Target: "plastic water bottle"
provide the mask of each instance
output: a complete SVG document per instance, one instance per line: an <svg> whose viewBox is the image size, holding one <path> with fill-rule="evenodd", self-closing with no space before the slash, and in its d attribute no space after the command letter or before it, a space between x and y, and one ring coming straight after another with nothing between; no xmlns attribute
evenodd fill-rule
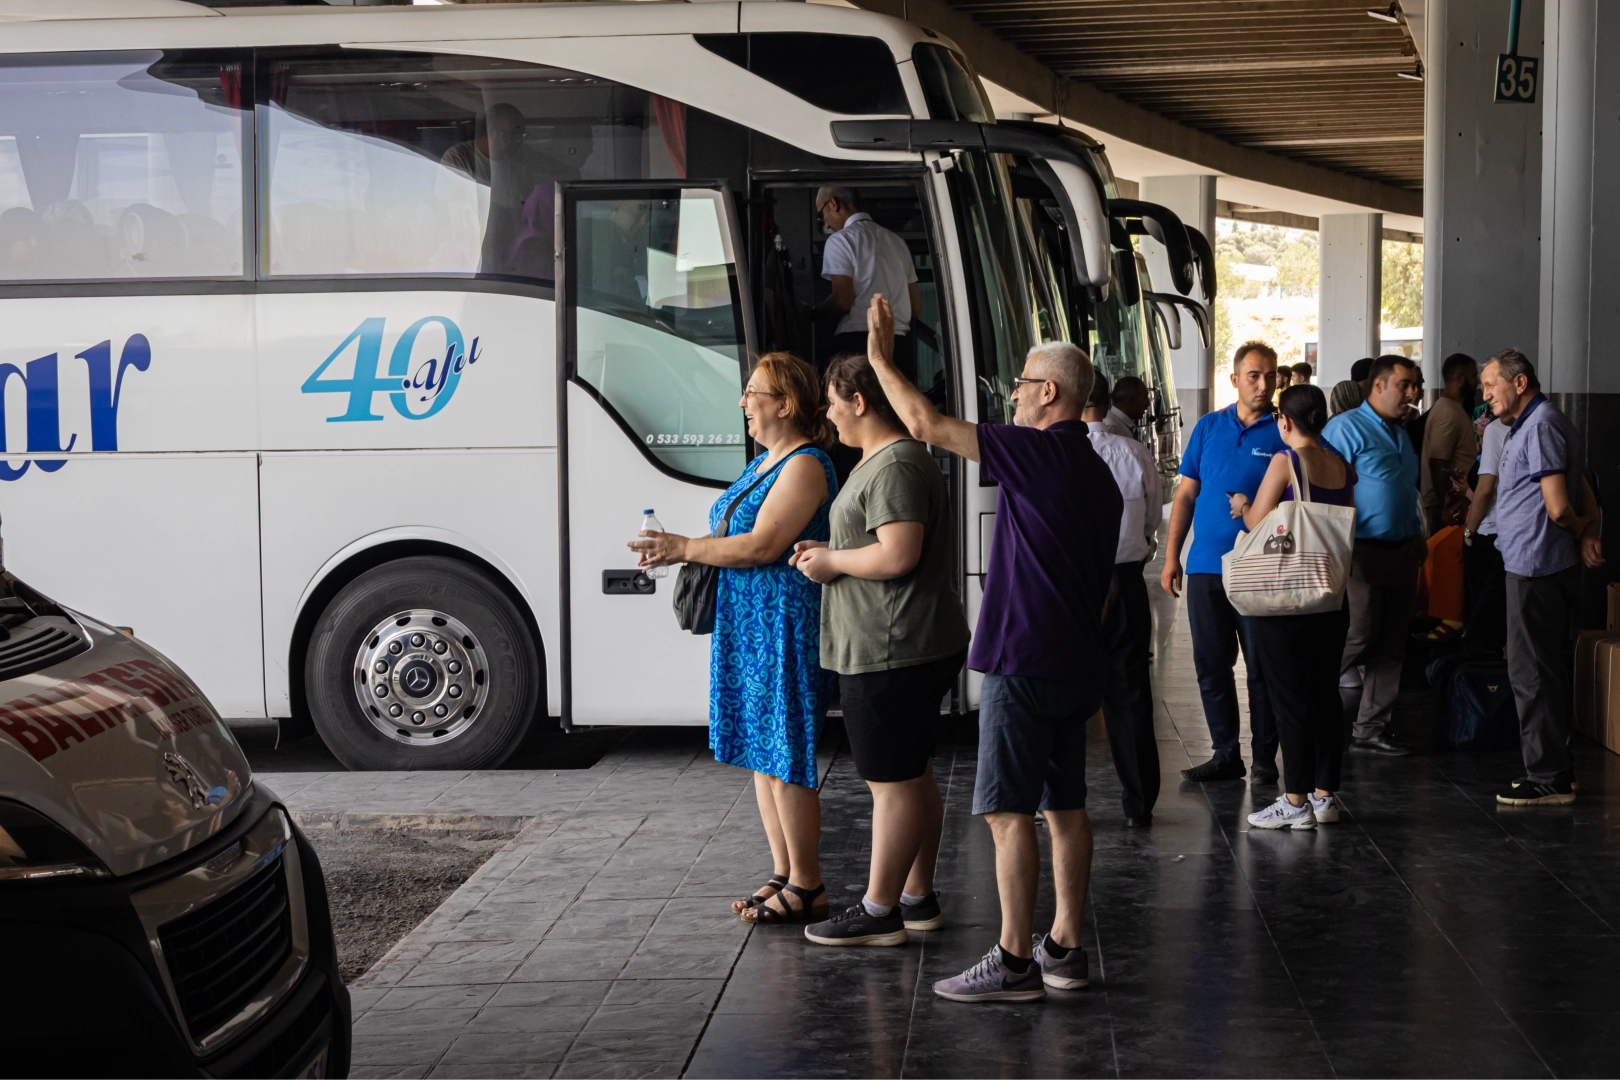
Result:
<svg viewBox="0 0 1620 1080"><path fill-rule="evenodd" d="M656 517L653 509L646 509L640 527L640 531L664 532L664 528ZM668 574L668 566L649 568L644 571L647 577L657 579L666 578Z"/></svg>

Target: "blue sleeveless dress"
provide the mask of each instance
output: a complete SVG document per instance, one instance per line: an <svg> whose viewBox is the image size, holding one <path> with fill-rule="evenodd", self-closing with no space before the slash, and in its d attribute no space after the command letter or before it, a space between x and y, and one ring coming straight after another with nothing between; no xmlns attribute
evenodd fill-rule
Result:
<svg viewBox="0 0 1620 1080"><path fill-rule="evenodd" d="M817 786L815 751L825 704L819 646L821 586L788 565L791 545L775 563L748 569L720 568L711 656L710 744L717 761L761 772L810 789ZM810 454L822 465L829 495L797 539L826 541L830 539L829 508L838 488L832 461L820 450L808 446L789 455ZM766 496L781 474L780 470L758 486L738 506L730 521L729 536L751 532ZM728 506L754 479L767 454L762 454L747 465L741 476L710 508L711 533L718 528Z"/></svg>

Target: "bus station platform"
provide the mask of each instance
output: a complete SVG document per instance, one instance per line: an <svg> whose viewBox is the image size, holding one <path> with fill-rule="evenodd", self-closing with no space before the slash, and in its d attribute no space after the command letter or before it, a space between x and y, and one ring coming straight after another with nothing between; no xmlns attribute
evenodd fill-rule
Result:
<svg viewBox="0 0 1620 1080"><path fill-rule="evenodd" d="M990 833L969 812L976 754L970 725L953 726L935 762L948 807L938 880L948 926L893 949L830 949L806 943L797 927L748 927L728 911L771 871L747 774L713 763L702 730L642 730L588 769L445 773L260 773L302 815L487 815L527 819L518 836L354 985L354 1076L995 1076L1254 1075L1564 1076L1620 1073L1620 1030L1612 1023L1614 974L1620 967L1620 863L1615 858L1620 759L1582 741L1579 801L1558 810L1498 808L1490 794L1514 769L1514 757L1429 750L1422 686L1411 683L1396 724L1420 751L1408 759L1348 758L1342 822L1307 833L1249 831L1243 815L1275 797L1276 788L1184 784L1177 773L1209 752L1183 619L1164 609L1154 668L1164 785L1152 829L1125 829L1103 732L1092 731L1089 774L1096 847L1087 938L1093 986L1027 1004L963 1005L934 997L930 984L975 963L999 934ZM835 906L857 901L865 879L871 801L834 736L823 753L824 874ZM1051 914L1049 888L1036 924Z"/></svg>

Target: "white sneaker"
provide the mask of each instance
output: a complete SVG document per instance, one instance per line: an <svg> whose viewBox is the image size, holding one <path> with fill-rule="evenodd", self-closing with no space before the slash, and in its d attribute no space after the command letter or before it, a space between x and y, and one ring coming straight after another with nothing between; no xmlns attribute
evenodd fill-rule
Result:
<svg viewBox="0 0 1620 1080"><path fill-rule="evenodd" d="M1247 817L1250 825L1257 828L1272 829L1291 828L1295 830L1314 829L1317 823L1309 801L1305 805L1295 806L1289 802L1286 796L1281 796L1272 805Z"/></svg>
<svg viewBox="0 0 1620 1080"><path fill-rule="evenodd" d="M1322 823L1337 823L1340 819L1340 805L1335 795L1320 797L1311 792L1308 796L1308 803L1317 822Z"/></svg>

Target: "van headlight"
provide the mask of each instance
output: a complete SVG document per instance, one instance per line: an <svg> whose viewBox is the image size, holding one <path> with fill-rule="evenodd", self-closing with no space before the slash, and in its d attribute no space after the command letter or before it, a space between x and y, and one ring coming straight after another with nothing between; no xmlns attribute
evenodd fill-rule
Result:
<svg viewBox="0 0 1620 1080"><path fill-rule="evenodd" d="M19 803L0 799L0 883L26 881L80 879L110 876L108 870L80 841L58 825L37 812Z"/></svg>

